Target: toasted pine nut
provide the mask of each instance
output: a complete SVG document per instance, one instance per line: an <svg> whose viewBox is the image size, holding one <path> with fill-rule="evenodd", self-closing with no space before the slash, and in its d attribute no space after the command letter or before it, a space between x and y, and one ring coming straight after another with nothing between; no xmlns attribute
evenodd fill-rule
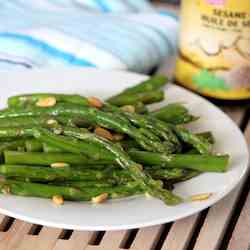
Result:
<svg viewBox="0 0 250 250"><path fill-rule="evenodd" d="M36 106L41 107L53 107L56 103L56 98L54 97L46 97L48 98L43 98L39 99L36 103Z"/></svg>
<svg viewBox="0 0 250 250"><path fill-rule="evenodd" d="M135 107L132 105L126 105L120 108L125 112L131 113L135 113Z"/></svg>
<svg viewBox="0 0 250 250"><path fill-rule="evenodd" d="M67 167L71 166L67 163L59 162L55 163L52 163L50 166L53 168L61 168Z"/></svg>
<svg viewBox="0 0 250 250"><path fill-rule="evenodd" d="M62 205L64 202L64 198L60 195L54 195L52 198L53 203L57 205Z"/></svg>
<svg viewBox="0 0 250 250"><path fill-rule="evenodd" d="M4 186L1 191L2 193L6 195L10 194L10 187L8 186Z"/></svg>
<svg viewBox="0 0 250 250"><path fill-rule="evenodd" d="M113 140L116 141L120 141L124 139L124 135L122 134L113 134Z"/></svg>
<svg viewBox="0 0 250 250"><path fill-rule="evenodd" d="M47 125L51 126L58 125L58 124L57 120L52 119L48 119L50 120L47 120Z"/></svg>
<svg viewBox="0 0 250 250"><path fill-rule="evenodd" d="M59 135L63 133L63 131L62 127L57 127L59 126L53 128L53 132L57 135Z"/></svg>
<svg viewBox="0 0 250 250"><path fill-rule="evenodd" d="M108 130L101 127L96 127L94 131L95 134L104 138L105 138L109 140L113 140L113 136Z"/></svg>
<svg viewBox="0 0 250 250"><path fill-rule="evenodd" d="M139 164L137 164L138 168L142 171L143 171L143 165Z"/></svg>
<svg viewBox="0 0 250 250"><path fill-rule="evenodd" d="M102 101L99 99L95 97L90 97L89 96L88 101L91 107L92 106L97 108L101 108L103 105Z"/></svg>
<svg viewBox="0 0 250 250"><path fill-rule="evenodd" d="M92 198L92 202L96 204L102 203L106 201L108 197L108 193L103 193L97 196Z"/></svg>
<svg viewBox="0 0 250 250"><path fill-rule="evenodd" d="M190 198L191 201L203 201L209 199L212 195L212 193L206 193L202 194L192 195Z"/></svg>

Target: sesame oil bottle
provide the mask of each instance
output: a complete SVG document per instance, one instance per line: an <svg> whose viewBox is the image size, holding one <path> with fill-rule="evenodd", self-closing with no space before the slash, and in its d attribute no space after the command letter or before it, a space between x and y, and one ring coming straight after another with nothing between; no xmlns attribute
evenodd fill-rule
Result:
<svg viewBox="0 0 250 250"><path fill-rule="evenodd" d="M181 14L181 29L179 49L179 55L177 61L175 76L177 82L185 86L206 96L226 100L245 100L250 99L250 0L183 0Z"/></svg>

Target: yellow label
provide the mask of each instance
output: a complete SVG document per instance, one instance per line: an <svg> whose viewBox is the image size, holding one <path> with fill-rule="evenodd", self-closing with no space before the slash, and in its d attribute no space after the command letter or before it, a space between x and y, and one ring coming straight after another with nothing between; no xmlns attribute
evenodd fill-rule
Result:
<svg viewBox="0 0 250 250"><path fill-rule="evenodd" d="M250 2L247 0L184 0L182 3L182 13L181 30L179 52L176 69L176 79L184 85L200 92L206 95L224 99L246 99L250 98Z"/></svg>

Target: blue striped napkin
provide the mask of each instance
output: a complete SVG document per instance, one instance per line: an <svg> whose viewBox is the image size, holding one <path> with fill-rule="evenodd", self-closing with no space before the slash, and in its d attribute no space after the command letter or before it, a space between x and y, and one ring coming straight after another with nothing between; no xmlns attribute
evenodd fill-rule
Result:
<svg viewBox="0 0 250 250"><path fill-rule="evenodd" d="M177 40L178 21L174 15L165 11L155 10L147 0L24 0L9 0L0 2L0 69L9 69L14 67L31 68L69 66L80 66L97 67L103 69L113 69L130 70L138 72L147 72L158 64L165 58L175 52Z"/></svg>

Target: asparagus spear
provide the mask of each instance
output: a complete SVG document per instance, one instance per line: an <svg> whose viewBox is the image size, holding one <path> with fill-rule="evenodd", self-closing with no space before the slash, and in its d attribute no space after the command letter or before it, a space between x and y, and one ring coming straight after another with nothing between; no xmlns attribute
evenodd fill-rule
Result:
<svg viewBox="0 0 250 250"><path fill-rule="evenodd" d="M140 166L129 158L120 148L106 140L99 137L93 134L89 133L85 133L77 131L72 128L67 130L67 133L74 137L76 137L86 142L91 142L100 145L111 153L115 157L115 161L123 168L127 170L133 179L139 182L142 187L146 188L151 195L156 197L162 199L166 204L171 205L177 204L181 202L181 199L170 192L159 187L157 183L149 176L144 174L141 170ZM59 136L52 133L45 129L39 129L35 128L34 133L35 137L45 142L53 142L58 143L60 140L59 147L62 142L65 146L69 145L69 140L64 140ZM80 153L83 153L80 148Z"/></svg>
<svg viewBox="0 0 250 250"><path fill-rule="evenodd" d="M55 98L56 100L56 102L66 102L83 105L88 106L89 104L88 99L82 96L78 95L72 95L66 94L68 95L63 94L49 93L41 93L37 94L29 94L25 95L13 96L8 99L8 106L11 108L22 108L27 107L27 106L36 104L39 100L47 98Z"/></svg>
<svg viewBox="0 0 250 250"><path fill-rule="evenodd" d="M148 152L135 150L130 150L129 154L131 158L147 166L150 165L154 170L158 166L164 169L165 167L170 168L185 168L197 170L204 172L211 172L209 171L221 172L226 171L228 164L228 155L220 156L208 155L186 154L173 154L167 155ZM15 164L38 165L49 165L58 162L63 162L67 163L71 165L90 166L99 165L106 165L115 164L115 158L108 152L104 154L105 160L100 159L98 160L89 159L80 154L82 150L78 149L79 154L63 153L50 153L28 152L4 151L5 164Z"/></svg>
<svg viewBox="0 0 250 250"><path fill-rule="evenodd" d="M104 193L108 193L110 199L111 198L121 198L145 193L146 191L145 189L141 188L139 184L138 183L134 181L130 181L125 184L109 187L91 187L81 187L79 186L78 188L83 191L92 194L92 197L94 197L100 194Z"/></svg>
<svg viewBox="0 0 250 250"><path fill-rule="evenodd" d="M126 94L135 94L144 92L148 92L159 89L164 86L168 83L168 79L166 76L162 75L156 75L132 87L125 89L121 94L125 93Z"/></svg>
<svg viewBox="0 0 250 250"><path fill-rule="evenodd" d="M144 170L149 174L155 179L162 179L167 180L180 179L186 177L188 171L184 169L180 169L176 168L171 169L173 171L169 171L170 169L158 168L160 169L156 168L152 167L152 168L149 167Z"/></svg>
<svg viewBox="0 0 250 250"><path fill-rule="evenodd" d="M4 151L4 155L5 163L8 164L14 164L35 165L43 165L47 166L53 164L53 163L62 162L67 163L71 165L80 165L84 166L93 165L112 164L113 160L111 155L108 160L103 160L101 159L97 161L80 154L65 153L56 153L58 152L51 153L31 152L27 152L9 151L5 150L7 151Z"/></svg>
<svg viewBox="0 0 250 250"><path fill-rule="evenodd" d="M30 140L26 140L25 143L26 150L29 152L41 152L43 150L43 146L38 140L34 139L28 139Z"/></svg>
<svg viewBox="0 0 250 250"><path fill-rule="evenodd" d="M119 142L119 146L120 144L124 150L127 151L130 149L140 149L140 145L135 141L130 139L126 139L128 140L123 140Z"/></svg>
<svg viewBox="0 0 250 250"><path fill-rule="evenodd" d="M111 170L105 171L101 170L83 169L85 170L80 169L76 169L69 167L56 168L46 167L33 166L17 165L12 165L2 164L0 167L0 174L9 177L18 177L27 178L31 180L54 181L65 181L63 180L72 181L76 181L85 180L92 181L108 179L113 179L119 181L119 182L128 180L130 177L127 171L115 170L109 171Z"/></svg>
<svg viewBox="0 0 250 250"><path fill-rule="evenodd" d="M135 112L139 114L145 114L149 112L147 107L144 103L140 102L138 102L133 105L135 108Z"/></svg>
<svg viewBox="0 0 250 250"><path fill-rule="evenodd" d="M204 132L196 134L196 136L197 136L201 139L206 141L207 142L212 145L215 144L215 139L212 133L213 132L208 131L206 132Z"/></svg>
<svg viewBox="0 0 250 250"><path fill-rule="evenodd" d="M65 200L76 201L87 201L91 199L93 197L92 194L87 194L87 193L75 188L70 187L56 186L43 184L33 183L24 182L11 180L7 180L5 181L1 181L0 184L1 192L6 193L6 190L11 194L22 196L34 197L47 198L51 198L54 196L59 195L63 196Z"/></svg>
<svg viewBox="0 0 250 250"><path fill-rule="evenodd" d="M71 183L75 187L85 187L90 186L90 182L93 187L98 187L98 182L102 188L104 183L109 186L116 184L122 184L132 181L131 177L127 171L114 168L114 169L101 170L95 169L77 169L68 167L60 168L52 168L35 166L15 165L10 165L4 164L0 166L0 174L8 178L18 178L18 180L25 180L36 182L53 182L57 185L65 185L65 183ZM155 173L155 175L158 179L162 179L169 180L185 177L185 172L177 169L169 170L161 170L159 169L155 172L150 170L153 177ZM155 181L159 188L162 186L161 182Z"/></svg>
<svg viewBox="0 0 250 250"><path fill-rule="evenodd" d="M153 112L152 113L153 116L168 123L179 125L178 124L188 123L194 121L198 119L199 118L192 115L191 115L186 107L178 103L171 103L173 104L169 104Z"/></svg>
<svg viewBox="0 0 250 250"><path fill-rule="evenodd" d="M120 198L137 194L141 194L145 192L136 182L129 183L125 185L109 188L110 187L103 188L99 187L95 188L87 188L87 187L79 189L79 188L42 184L25 182L12 180L6 180L0 182L0 192L4 193L8 192L15 195L33 197L47 198L51 198L54 196L58 195L62 196L65 200L74 201L90 201L94 197L103 193L108 193L110 198Z"/></svg>
<svg viewBox="0 0 250 250"><path fill-rule="evenodd" d="M46 143L42 143L43 151L46 153L60 153L65 152L65 151L59 148L52 145Z"/></svg>
<svg viewBox="0 0 250 250"><path fill-rule="evenodd" d="M24 116L19 117L3 118L0 122L0 127L22 127L43 126L49 126L50 122L54 121L55 123L58 122L63 125L71 126L75 126L76 125L84 127L90 125L83 120L84 119L79 119L78 117L69 115L65 116L52 116L44 115L42 116L32 116L22 117Z"/></svg>
<svg viewBox="0 0 250 250"><path fill-rule="evenodd" d="M111 188L118 184L117 183L116 180L110 179L106 179L104 180L92 181L84 180L86 181L76 181L58 182L52 182L48 184L55 185L69 187L80 188L78 189L93 188L104 188L108 187Z"/></svg>
<svg viewBox="0 0 250 250"><path fill-rule="evenodd" d="M120 98L124 98L124 96L140 94L140 93L151 92L155 90L157 90L164 86L167 83L168 79L164 76L159 75L153 77L134 86L126 89L119 94L110 98L106 101L109 101L107 102L117 105L114 103L119 102ZM126 105L127 103L123 104Z"/></svg>
<svg viewBox="0 0 250 250"><path fill-rule="evenodd" d="M192 133L186 129L182 127L178 126L173 126L173 128L178 137L184 142L194 147L199 153L204 154L209 154L211 151L211 144L207 141Z"/></svg>
<svg viewBox="0 0 250 250"><path fill-rule="evenodd" d="M26 145L25 144L25 140L23 139L16 139L18 140L7 142L1 143L0 146L0 155L2 155L2 153L6 150L16 150L18 147Z"/></svg>
<svg viewBox="0 0 250 250"><path fill-rule="evenodd" d="M32 129L30 128L24 128L18 127L12 128L4 127L0 127L0 138L23 138L32 137Z"/></svg>
<svg viewBox="0 0 250 250"><path fill-rule="evenodd" d="M163 99L164 101L164 92L161 90L155 90L151 92L145 92L134 94L124 94L118 97L109 99L108 102L111 104L118 106L130 105L134 105L139 102L140 102L144 104L149 104L162 101Z"/></svg>
<svg viewBox="0 0 250 250"><path fill-rule="evenodd" d="M168 168L186 168L200 171L205 172L224 172L227 170L229 163L229 155L221 155L217 156L211 155L201 155L193 154L195 155L187 154L175 154L169 155L140 151L132 150L128 153L132 158L138 162L150 165L164 166Z"/></svg>
<svg viewBox="0 0 250 250"><path fill-rule="evenodd" d="M46 125L48 120L53 118L47 116L39 116L35 117L19 117L7 118L1 119L0 123L0 127L25 127L39 125Z"/></svg>

